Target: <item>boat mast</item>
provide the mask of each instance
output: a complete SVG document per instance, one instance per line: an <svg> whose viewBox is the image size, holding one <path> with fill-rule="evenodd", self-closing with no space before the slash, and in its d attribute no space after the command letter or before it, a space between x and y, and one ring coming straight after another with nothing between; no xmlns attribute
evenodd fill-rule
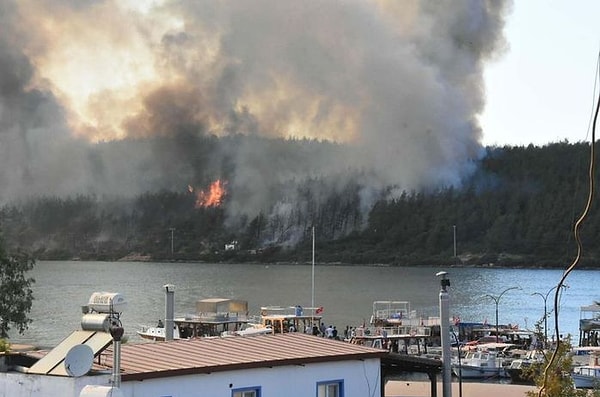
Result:
<svg viewBox="0 0 600 397"><path fill-rule="evenodd" d="M315 307L314 300L315 278L315 229L313 225L312 230L312 272L311 301L311 308L313 316L312 321L314 324L314 317Z"/></svg>

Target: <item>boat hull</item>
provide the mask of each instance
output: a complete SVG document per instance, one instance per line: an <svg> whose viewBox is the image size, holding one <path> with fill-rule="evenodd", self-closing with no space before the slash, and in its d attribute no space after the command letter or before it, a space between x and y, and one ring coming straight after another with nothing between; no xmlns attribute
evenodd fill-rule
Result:
<svg viewBox="0 0 600 397"><path fill-rule="evenodd" d="M576 388L587 389L591 389L600 387L600 367L592 367L585 366L581 367L577 367L571 375L573 381Z"/></svg>
<svg viewBox="0 0 600 397"><path fill-rule="evenodd" d="M573 381L576 388L588 389L592 389L599 386L600 384L600 379L595 377L582 375L572 374Z"/></svg>
<svg viewBox="0 0 600 397"><path fill-rule="evenodd" d="M460 366L453 366L453 371L454 375L458 376L464 379L477 379L500 378L504 378L509 377L503 368L493 368L478 366L462 365Z"/></svg>
<svg viewBox="0 0 600 397"><path fill-rule="evenodd" d="M533 374L529 373L524 373L523 368L507 368L505 371L510 378L511 379L511 383L516 384L531 385L535 385L535 382L533 378Z"/></svg>

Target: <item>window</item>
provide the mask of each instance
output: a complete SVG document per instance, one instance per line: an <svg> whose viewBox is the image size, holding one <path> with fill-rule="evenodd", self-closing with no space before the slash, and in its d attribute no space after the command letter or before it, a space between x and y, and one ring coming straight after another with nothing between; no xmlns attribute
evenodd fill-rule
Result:
<svg viewBox="0 0 600 397"><path fill-rule="evenodd" d="M232 390L232 397L260 397L260 387L247 387L249 388L244 388L236 389Z"/></svg>
<svg viewBox="0 0 600 397"><path fill-rule="evenodd" d="M317 397L343 397L343 381L339 380L334 381L326 381L317 383Z"/></svg>

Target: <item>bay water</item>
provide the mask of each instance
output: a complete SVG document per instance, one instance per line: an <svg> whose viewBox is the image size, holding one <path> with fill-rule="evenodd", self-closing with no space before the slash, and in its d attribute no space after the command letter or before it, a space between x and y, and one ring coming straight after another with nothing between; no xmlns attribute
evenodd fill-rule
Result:
<svg viewBox="0 0 600 397"><path fill-rule="evenodd" d="M500 324L516 324L523 329L533 329L536 322L542 319L545 311L552 312L554 292L549 293L546 306L543 298L560 280L565 270L529 268L512 269L502 268L346 266L298 264L232 264L198 263L47 261L39 261L30 274L37 281L32 285L35 298L30 316L33 321L23 336L11 329L11 342L30 344L43 348L55 346L72 332L80 328L81 306L86 305L91 294L98 291L117 292L124 295L128 305L120 318L129 342L142 342L136 331L145 326L154 326L165 314L165 284L175 285L175 317L195 312L196 300L208 298L230 298L248 301L250 314L259 314L261 306L311 306L314 293L314 305L324 307L323 321L340 329L370 322L374 301L387 300L409 301L411 309L423 318L439 316L440 279L435 275L442 270L448 272L451 317L459 317L464 322L482 322L495 323L496 307ZM568 286L561 295L559 313L559 333L565 335L572 334L574 346L578 344L580 308L600 299L600 270L574 270L565 281ZM553 315L548 318L548 336L555 336ZM497 306L494 300L503 292Z"/></svg>

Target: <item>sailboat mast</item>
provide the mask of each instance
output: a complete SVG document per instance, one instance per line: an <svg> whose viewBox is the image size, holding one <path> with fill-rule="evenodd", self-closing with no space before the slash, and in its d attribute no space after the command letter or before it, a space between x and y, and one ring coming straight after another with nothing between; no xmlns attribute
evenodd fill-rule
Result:
<svg viewBox="0 0 600 397"><path fill-rule="evenodd" d="M314 320L314 311L315 303L314 305L315 275L315 229L313 225L312 230L312 286L311 290L312 295L311 296L311 306L313 314L313 322Z"/></svg>

